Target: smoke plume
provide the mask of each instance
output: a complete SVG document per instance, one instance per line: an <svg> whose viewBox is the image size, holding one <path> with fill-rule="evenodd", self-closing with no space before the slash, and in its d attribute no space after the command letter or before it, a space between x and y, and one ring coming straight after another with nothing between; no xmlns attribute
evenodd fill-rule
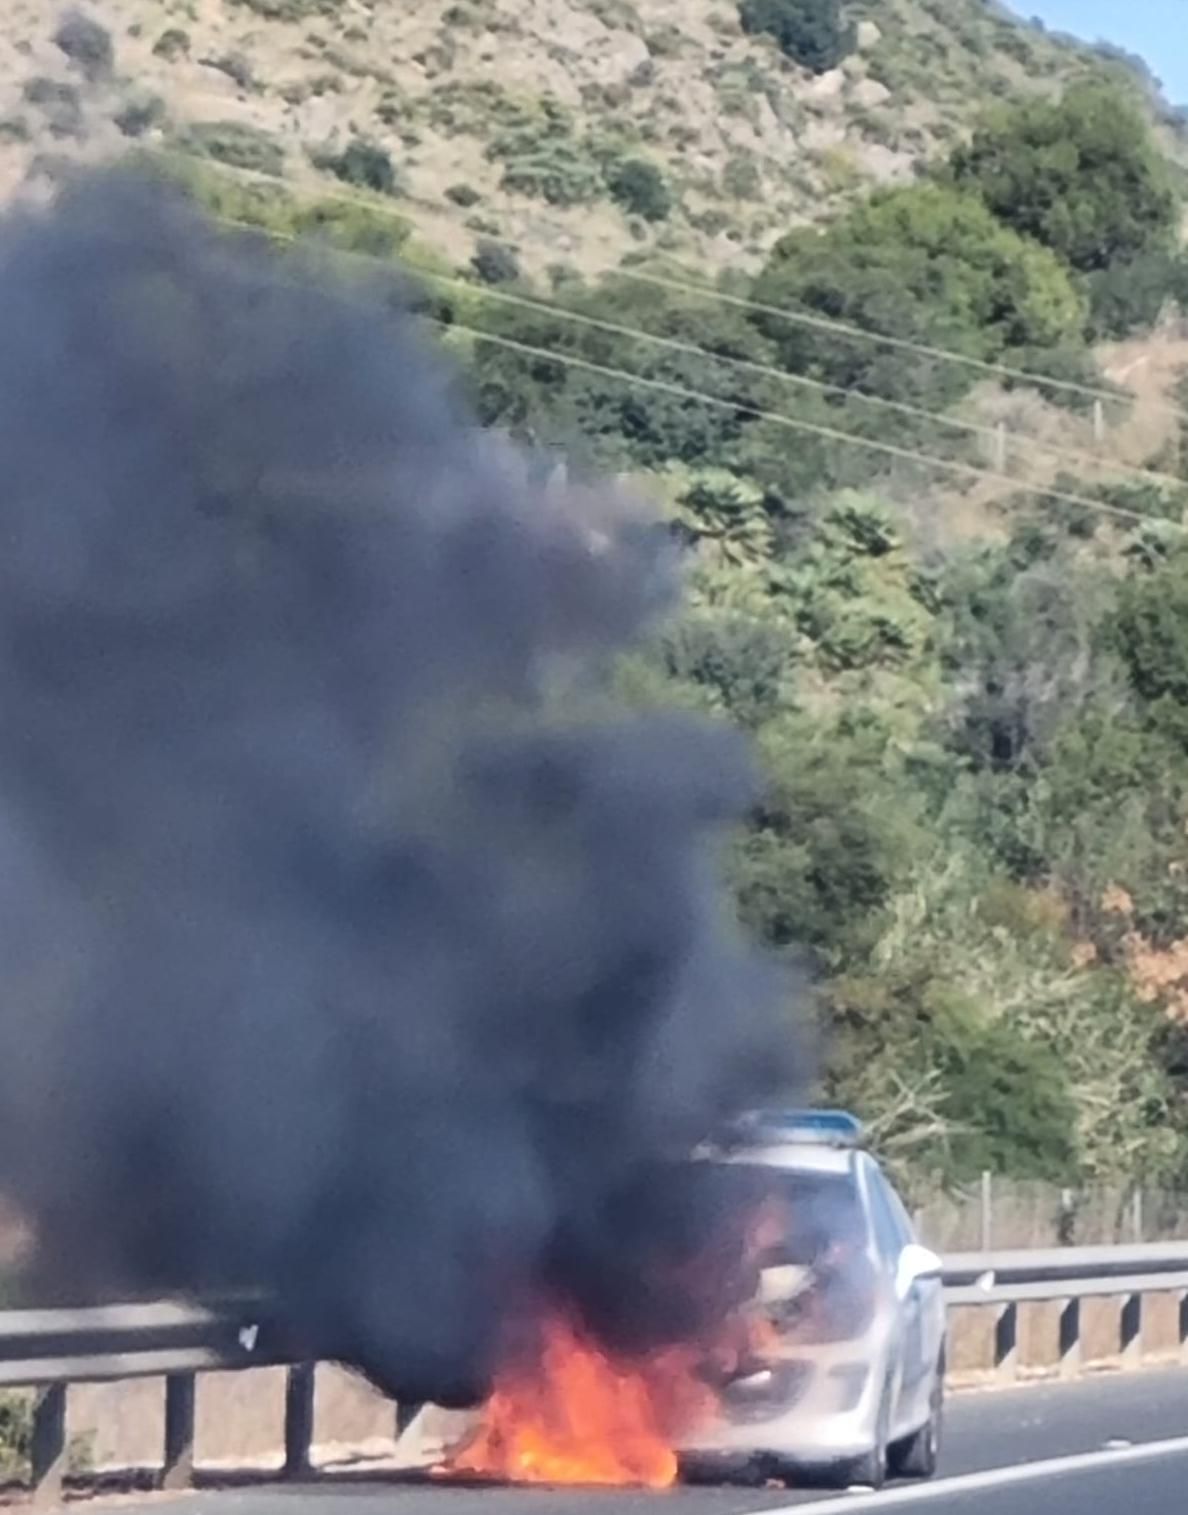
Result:
<svg viewBox="0 0 1188 1515"><path fill-rule="evenodd" d="M611 659L666 603L674 577L663 546L608 490L556 488L531 462L479 433L412 319L254 242L223 236L178 201L129 177L100 176L0 225L0 1184L35 1220L43 1284L70 1298L251 1283L277 1291L309 1350L360 1364L391 1392L450 1403L482 1393L518 1301L559 1292L609 1337L678 1329L655 1270L691 1233L665 1166L725 1115L769 1093L789 1072L770 970L739 938L719 888L717 842L752 799L750 764L730 732L683 719L613 713L600 690Z"/></svg>

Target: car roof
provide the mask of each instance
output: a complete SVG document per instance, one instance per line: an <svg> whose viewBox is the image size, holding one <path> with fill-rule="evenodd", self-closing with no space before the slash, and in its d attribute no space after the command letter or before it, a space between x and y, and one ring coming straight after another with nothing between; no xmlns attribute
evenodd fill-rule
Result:
<svg viewBox="0 0 1188 1515"><path fill-rule="evenodd" d="M738 1149L711 1160L727 1164L766 1167L787 1171L818 1175L855 1176L857 1154L852 1150L825 1144L798 1143L766 1144Z"/></svg>

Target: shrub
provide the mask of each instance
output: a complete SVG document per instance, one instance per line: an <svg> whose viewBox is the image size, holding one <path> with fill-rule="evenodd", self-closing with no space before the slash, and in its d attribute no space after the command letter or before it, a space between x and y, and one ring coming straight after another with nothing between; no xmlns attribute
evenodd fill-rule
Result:
<svg viewBox="0 0 1188 1515"><path fill-rule="evenodd" d="M743 30L750 35L765 34L772 36L787 57L816 73L822 73L837 66L850 49L851 35L841 18L838 0L740 0L739 17Z"/></svg>
<svg viewBox="0 0 1188 1515"><path fill-rule="evenodd" d="M138 138L155 127L162 125L166 118L166 109L163 99L157 94L130 99L113 115L113 121L122 134L131 138Z"/></svg>
<svg viewBox="0 0 1188 1515"><path fill-rule="evenodd" d="M471 259L471 266L476 275L485 283L494 285L516 281L520 275L519 263L514 253L506 244L486 238L481 238Z"/></svg>
<svg viewBox="0 0 1188 1515"><path fill-rule="evenodd" d="M502 183L507 190L540 198L555 206L571 206L590 202L598 198L605 185L597 165L578 144L563 140L553 144L546 144L510 158L505 167Z"/></svg>
<svg viewBox="0 0 1188 1515"><path fill-rule="evenodd" d="M762 187L761 175L753 157L743 154L735 154L727 162L723 170L722 185L724 192L733 198L743 200L753 200L759 197Z"/></svg>
<svg viewBox="0 0 1188 1515"><path fill-rule="evenodd" d="M170 62L189 56L191 45L190 36L185 30L178 28L169 28L159 37L152 50L154 55Z"/></svg>
<svg viewBox="0 0 1188 1515"><path fill-rule="evenodd" d="M480 203L483 197L480 192L470 185L465 183L458 183L448 187L445 192L446 198L461 208L468 209Z"/></svg>
<svg viewBox="0 0 1188 1515"><path fill-rule="evenodd" d="M61 83L42 76L37 76L27 81L23 89L23 97L29 103L39 108L52 135L59 138L78 138L83 135L84 119L79 90L71 84Z"/></svg>
<svg viewBox="0 0 1188 1515"><path fill-rule="evenodd" d="M638 157L623 158L607 175L608 188L614 201L628 213L641 216L646 220L654 222L666 219L672 210L672 196L667 181L655 164Z"/></svg>
<svg viewBox="0 0 1188 1515"><path fill-rule="evenodd" d="M994 360L1012 348L1054 346L1082 333L1086 310L1065 269L1053 254L1002 226L979 200L939 185L922 185L878 194L823 231L797 230L778 243L755 286L755 300L767 306L811 313L892 337L953 350L980 360ZM793 323L768 313L755 319L776 346L785 367L849 387L941 407L966 392L974 370L865 341L840 340L834 333Z"/></svg>
<svg viewBox="0 0 1188 1515"><path fill-rule="evenodd" d="M364 204L331 199L304 206L294 212L292 219L292 230L298 234L315 236L336 247L378 258L393 258L411 235L411 224L385 209L373 210Z"/></svg>
<svg viewBox="0 0 1188 1515"><path fill-rule="evenodd" d="M1171 302L1181 303L1188 286L1183 258L1170 249L1158 248L1126 261L1120 261L1091 275L1088 282L1091 314L1090 334L1097 340L1120 339L1137 331L1150 329L1158 320L1165 306Z"/></svg>
<svg viewBox="0 0 1188 1515"><path fill-rule="evenodd" d="M290 22L298 22L316 17L333 17L342 9L343 0L233 0L233 3L248 9L266 19Z"/></svg>
<svg viewBox="0 0 1188 1515"><path fill-rule="evenodd" d="M330 172L345 183L384 194L394 194L397 190L397 176L388 152L379 145L361 138L354 138L339 154L328 153L317 155L314 160L317 166Z"/></svg>
<svg viewBox="0 0 1188 1515"><path fill-rule="evenodd" d="M1033 101L993 116L950 160L955 184L979 195L995 216L1014 229L1041 242L1079 272L1090 274L1173 245L1180 210L1170 171L1142 115L1128 96L1107 85L1083 84L1070 88L1059 102Z"/></svg>
<svg viewBox="0 0 1188 1515"><path fill-rule="evenodd" d="M179 138L179 146L185 151L221 162L233 167L280 177L283 171L284 155L282 147L265 131L241 122L224 121L191 125Z"/></svg>
<svg viewBox="0 0 1188 1515"><path fill-rule="evenodd" d="M254 89L255 81L252 65L245 55L239 52L231 52L202 59L203 65L220 72L227 76L242 90Z"/></svg>
<svg viewBox="0 0 1188 1515"><path fill-rule="evenodd" d="M0 1393L0 1478L12 1478L26 1474L32 1439L32 1407L29 1395L17 1392L5 1391Z"/></svg>
<svg viewBox="0 0 1188 1515"><path fill-rule="evenodd" d="M95 20L79 12L71 12L63 19L54 35L55 44L82 72L88 80L95 81L110 76L114 62L114 50L110 32Z"/></svg>

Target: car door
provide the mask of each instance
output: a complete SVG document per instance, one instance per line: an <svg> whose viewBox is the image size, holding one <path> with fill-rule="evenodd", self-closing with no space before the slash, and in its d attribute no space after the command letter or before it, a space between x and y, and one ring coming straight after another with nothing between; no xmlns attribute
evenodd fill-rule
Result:
<svg viewBox="0 0 1188 1515"><path fill-rule="evenodd" d="M913 1238L910 1222L878 1166L872 1162L868 1181L874 1227L881 1251L887 1256L896 1311L894 1381L895 1393L891 1414L892 1438L911 1433L927 1419L932 1376L927 1355L929 1310L925 1283L912 1283L905 1289L901 1288L897 1276L899 1262L904 1249Z"/></svg>
<svg viewBox="0 0 1188 1515"><path fill-rule="evenodd" d="M946 1311L943 1278L938 1272L937 1276L917 1279L913 1291L917 1300L920 1330L919 1341L921 1356L921 1368L926 1384L931 1385L932 1376L943 1364L946 1328ZM887 1183L888 1199L896 1225L905 1239L905 1244L920 1244L914 1225L894 1188Z"/></svg>

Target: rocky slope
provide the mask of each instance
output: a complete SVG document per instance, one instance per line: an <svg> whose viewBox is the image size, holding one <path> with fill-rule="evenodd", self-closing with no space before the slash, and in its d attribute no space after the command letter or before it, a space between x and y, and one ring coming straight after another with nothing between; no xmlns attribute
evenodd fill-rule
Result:
<svg viewBox="0 0 1188 1515"><path fill-rule="evenodd" d="M342 188L325 165L353 144L380 148L395 172L376 181L449 254L466 252L478 234L522 242L525 263L572 262L585 269L611 265L635 248L653 246L707 265L751 264L789 224L826 217L873 182L902 181L993 100L1059 86L1084 72L1128 66L1022 22L992 0L852 0L853 48L837 69L815 76L785 58L772 40L744 35L734 0L90 0L82 13L110 33L110 54L81 42L78 24L60 46L61 0L9 0L0 28L0 193L10 193L66 156L112 154L134 139L168 145L246 170L283 176L320 193ZM614 191L616 165L641 159L660 171L663 202L639 209L638 197ZM1169 150L1186 155L1174 116L1146 86Z"/></svg>

